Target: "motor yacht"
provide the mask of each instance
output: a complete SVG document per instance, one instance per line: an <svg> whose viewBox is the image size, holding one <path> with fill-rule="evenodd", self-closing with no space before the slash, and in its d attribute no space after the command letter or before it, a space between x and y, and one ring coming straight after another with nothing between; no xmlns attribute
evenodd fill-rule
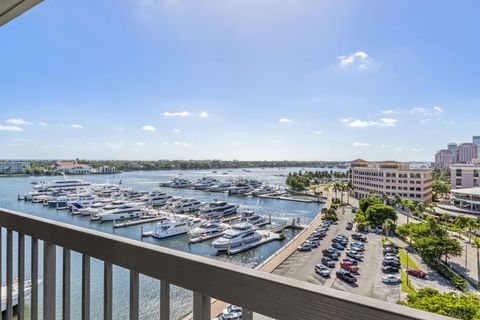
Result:
<svg viewBox="0 0 480 320"><path fill-rule="evenodd" d="M201 221L200 219L188 218L179 219L175 219L171 217L168 217L159 221L156 225L152 233L152 236L158 238L164 238L178 235L187 233L198 225Z"/></svg>
<svg viewBox="0 0 480 320"><path fill-rule="evenodd" d="M213 247L219 251L224 251L254 242L261 240L262 236L257 231L252 224L248 223L240 223L232 226L232 228L224 232L221 238L220 238L212 242Z"/></svg>
<svg viewBox="0 0 480 320"><path fill-rule="evenodd" d="M227 182L223 182L212 186L211 187L207 189L212 192L223 192L228 191L228 189L232 187L231 183Z"/></svg>
<svg viewBox="0 0 480 320"><path fill-rule="evenodd" d="M238 206L230 203L228 203L225 201L213 201L215 202L211 202L206 205L201 207L199 215L204 218L208 219L213 218L221 218L230 215L235 214L237 210Z"/></svg>
<svg viewBox="0 0 480 320"><path fill-rule="evenodd" d="M222 234L228 227L228 225L219 221L211 220L213 221L208 221L201 224L197 227L189 231L188 234L191 238L206 237L212 236L218 234Z"/></svg>
<svg viewBox="0 0 480 320"><path fill-rule="evenodd" d="M257 215L254 211L250 210L244 210L240 215L240 221L243 222L250 223L253 225L261 225L266 224L268 223L268 219L264 217Z"/></svg>
<svg viewBox="0 0 480 320"><path fill-rule="evenodd" d="M141 216L146 209L141 205L134 203L126 204L122 205L115 209L103 211L104 212L99 213L95 216L98 220L105 221L123 220L126 219L137 218Z"/></svg>
<svg viewBox="0 0 480 320"><path fill-rule="evenodd" d="M161 206L166 204L168 200L172 198L172 196L158 190L156 190L149 193L146 199L147 204L154 206Z"/></svg>
<svg viewBox="0 0 480 320"><path fill-rule="evenodd" d="M187 198L179 200L173 203L172 202L171 208L172 212L177 213L191 212L196 211L201 207L202 203L200 201L193 199Z"/></svg>

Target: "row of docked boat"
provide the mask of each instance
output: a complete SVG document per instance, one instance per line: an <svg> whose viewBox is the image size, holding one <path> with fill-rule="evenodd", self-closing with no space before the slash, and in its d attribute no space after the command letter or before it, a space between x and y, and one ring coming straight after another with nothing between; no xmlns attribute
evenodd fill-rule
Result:
<svg viewBox="0 0 480 320"><path fill-rule="evenodd" d="M173 197L157 189L150 192L140 191L118 185L106 184L94 184L86 183L80 180L65 180L69 183L56 182L36 184L33 192L20 196L19 199L43 204L49 208L69 209L74 215L89 216L92 221L108 221L131 220L136 222L156 222L152 230L144 233L160 239L184 234L188 234L189 242L194 243L216 238L211 244L219 252L251 245L261 241L266 231L259 228L271 222L270 219L260 216L249 209L238 214L238 205L222 201L215 200L207 203L190 198ZM162 206L161 210L152 207ZM63 189L63 185L69 186Z"/></svg>
<svg viewBox="0 0 480 320"><path fill-rule="evenodd" d="M160 183L160 187L183 188L206 191L240 195L259 195L275 193L280 191L280 187L276 186L263 184L262 182L254 179L241 178L234 180L229 180L222 182L215 178L211 177L204 177L194 182L183 178L175 178L172 180L166 182Z"/></svg>

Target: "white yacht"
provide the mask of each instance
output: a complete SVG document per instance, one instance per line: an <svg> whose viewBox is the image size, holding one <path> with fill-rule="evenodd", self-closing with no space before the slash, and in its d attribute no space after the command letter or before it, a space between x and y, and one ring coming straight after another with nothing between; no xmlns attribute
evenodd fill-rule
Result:
<svg viewBox="0 0 480 320"><path fill-rule="evenodd" d="M223 236L212 243L213 247L219 251L224 251L255 242L259 241L262 237L253 226L249 223L240 223L232 226L232 228L224 232Z"/></svg>
<svg viewBox="0 0 480 320"><path fill-rule="evenodd" d="M184 234L188 232L202 221L199 219L186 218L182 219L176 219L169 217L164 219L157 223L152 233L152 236L158 238L164 238Z"/></svg>
<svg viewBox="0 0 480 320"><path fill-rule="evenodd" d="M160 191L156 190L151 192L150 192L147 197L147 203L153 206L161 206L166 204L169 199L172 199L172 196Z"/></svg>
<svg viewBox="0 0 480 320"><path fill-rule="evenodd" d="M177 188L186 188L190 186L192 182L186 179L180 178L174 178L172 182L170 186L170 187Z"/></svg>
<svg viewBox="0 0 480 320"><path fill-rule="evenodd" d="M179 200L173 203L172 202L171 208L172 212L177 213L191 212L196 211L201 207L202 203L200 201L193 199L187 198Z"/></svg>
<svg viewBox="0 0 480 320"><path fill-rule="evenodd" d="M131 204L126 204L122 205L115 209L111 210L107 210L97 214L96 217L99 220L104 221L108 221L121 220L135 218L140 217L146 209L138 204L133 203Z"/></svg>
<svg viewBox="0 0 480 320"><path fill-rule="evenodd" d="M98 202L97 196L88 194L84 194L86 195L80 195L75 199L71 200L66 203L70 210L77 210L85 208L97 202Z"/></svg>
<svg viewBox="0 0 480 320"><path fill-rule="evenodd" d="M243 222L249 223L253 225L263 225L268 223L268 219L264 217L257 215L254 211L250 210L244 210L240 215L240 221Z"/></svg>
<svg viewBox="0 0 480 320"><path fill-rule="evenodd" d="M226 191L232 186L231 183L227 182L224 182L217 184L210 187L208 190L212 192L224 192Z"/></svg>
<svg viewBox="0 0 480 320"><path fill-rule="evenodd" d="M254 188L249 185L237 185L229 188L228 191L229 194L244 194L249 192L253 190L253 189Z"/></svg>
<svg viewBox="0 0 480 320"><path fill-rule="evenodd" d="M195 183L193 184L193 188L196 190L206 190L214 185L218 184L220 182L216 179L211 177L204 177L200 179Z"/></svg>
<svg viewBox="0 0 480 320"><path fill-rule="evenodd" d="M41 183L33 185L34 190L35 189L41 189L46 188L52 190L79 190L84 189L91 186L91 183L78 179L69 179L65 178L64 180L55 180L51 182L47 183Z"/></svg>
<svg viewBox="0 0 480 320"><path fill-rule="evenodd" d="M103 199L102 201L96 202L85 208L76 209L72 209L72 213L74 214L78 214L84 216L94 216L104 209L107 205L111 204L111 201L108 199Z"/></svg>
<svg viewBox="0 0 480 320"><path fill-rule="evenodd" d="M206 205L201 207L199 215L203 218L209 219L210 218L221 218L230 215L235 214L237 210L238 206L238 205L231 204L226 202L227 201L213 201L215 202L211 202Z"/></svg>
<svg viewBox="0 0 480 320"><path fill-rule="evenodd" d="M260 187L253 190L252 193L254 195L270 194L271 193L276 192L280 189L278 187L269 185L264 185Z"/></svg>
<svg viewBox="0 0 480 320"><path fill-rule="evenodd" d="M228 227L228 225L219 221L217 221L211 220L213 221L208 221L201 224L197 227L189 231L188 234L191 238L203 237L207 237L223 233Z"/></svg>

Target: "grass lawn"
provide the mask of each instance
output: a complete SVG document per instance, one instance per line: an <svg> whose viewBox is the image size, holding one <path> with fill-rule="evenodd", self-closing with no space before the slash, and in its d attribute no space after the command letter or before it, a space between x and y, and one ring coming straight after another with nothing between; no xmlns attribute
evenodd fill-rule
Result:
<svg viewBox="0 0 480 320"><path fill-rule="evenodd" d="M402 249L403 250L399 250L400 262L402 266L407 266L407 255L406 251ZM409 257L408 258L408 268L413 269L418 269L418 268L414 261Z"/></svg>
<svg viewBox="0 0 480 320"><path fill-rule="evenodd" d="M407 276L404 270L400 270L402 285L401 283L401 288L402 292L409 294L413 294L417 292L416 291L410 281L409 280L407 285Z"/></svg>

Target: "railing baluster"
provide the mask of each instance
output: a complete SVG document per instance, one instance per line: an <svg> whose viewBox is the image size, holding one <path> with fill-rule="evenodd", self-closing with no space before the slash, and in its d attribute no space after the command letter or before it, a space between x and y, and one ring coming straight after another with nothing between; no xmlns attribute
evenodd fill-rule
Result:
<svg viewBox="0 0 480 320"><path fill-rule="evenodd" d="M62 307L62 320L70 320L71 290L71 252L69 249L63 248L63 284Z"/></svg>
<svg viewBox="0 0 480 320"><path fill-rule="evenodd" d="M210 297L205 296L200 293L194 291L193 296L193 320L210 320L211 318L211 301Z"/></svg>
<svg viewBox="0 0 480 320"><path fill-rule="evenodd" d="M24 234L19 233L18 236L18 320L24 320L25 290L25 238Z"/></svg>
<svg viewBox="0 0 480 320"><path fill-rule="evenodd" d="M56 245L48 242L44 242L44 273L43 300L43 319L48 320L55 319L56 307Z"/></svg>
<svg viewBox="0 0 480 320"><path fill-rule="evenodd" d="M6 312L7 320L13 319L13 303L12 299L13 283L13 234L12 230L7 230L7 249L6 247L7 255L6 275L7 287L6 308Z"/></svg>
<svg viewBox="0 0 480 320"><path fill-rule="evenodd" d="M82 319L84 320L88 320L90 317L90 257L86 255L82 255Z"/></svg>
<svg viewBox="0 0 480 320"><path fill-rule="evenodd" d="M130 273L130 320L138 320L139 316L139 273L131 270Z"/></svg>
<svg viewBox="0 0 480 320"><path fill-rule="evenodd" d="M160 283L160 320L169 320L170 318L170 285L168 282L161 280Z"/></svg>
<svg viewBox="0 0 480 320"><path fill-rule="evenodd" d="M31 283L32 287L31 292L31 320L38 320L38 240L32 237L31 240Z"/></svg>
<svg viewBox="0 0 480 320"><path fill-rule="evenodd" d="M112 278L113 280L112 271L112 264L108 262L105 261L104 264L104 320L112 320Z"/></svg>

